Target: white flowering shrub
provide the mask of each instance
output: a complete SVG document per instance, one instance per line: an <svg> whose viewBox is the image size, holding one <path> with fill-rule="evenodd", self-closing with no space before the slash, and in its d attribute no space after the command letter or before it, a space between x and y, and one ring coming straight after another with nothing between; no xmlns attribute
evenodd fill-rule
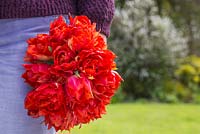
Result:
<svg viewBox="0 0 200 134"><path fill-rule="evenodd" d="M176 60L187 55L187 39L183 37L181 32L177 30L170 19L171 18L163 17L163 18L157 15L157 8L153 0L131 0L133 1L128 1L123 9L117 9L111 30L110 47L116 52L118 56L118 60L117 60L119 69L124 79L123 89L131 96L135 98L143 97L148 98L152 98L152 94L157 87L160 86L162 80L168 78L173 71L173 68L176 64Z"/></svg>

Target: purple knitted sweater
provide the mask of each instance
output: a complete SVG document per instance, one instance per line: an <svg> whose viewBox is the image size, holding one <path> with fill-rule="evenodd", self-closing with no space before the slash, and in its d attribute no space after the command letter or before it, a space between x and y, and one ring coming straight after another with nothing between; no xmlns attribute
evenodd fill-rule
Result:
<svg viewBox="0 0 200 134"><path fill-rule="evenodd" d="M107 36L109 36L110 32L110 27L114 13L114 0L0 0L0 19L13 18L19 18L36 17L54 15L64 14L81 15L85 15L89 17L93 22L97 23L97 30L101 29L101 32L105 34Z"/></svg>

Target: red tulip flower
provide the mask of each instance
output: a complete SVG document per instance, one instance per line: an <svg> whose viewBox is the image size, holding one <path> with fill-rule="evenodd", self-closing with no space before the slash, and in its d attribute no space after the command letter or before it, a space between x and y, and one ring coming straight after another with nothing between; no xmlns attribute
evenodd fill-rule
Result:
<svg viewBox="0 0 200 134"><path fill-rule="evenodd" d="M24 64L25 71L22 75L26 82L34 88L26 96L24 105L27 110L28 115L34 118L44 117L44 122L49 128L53 127L57 130L69 130L75 126L89 123L89 122L102 117L102 115L106 113L106 107L110 102L112 97L120 85L122 79L116 71L116 65L115 61L116 56L112 51L108 50L103 38L97 30L96 32L96 25L89 20L86 16L78 16L74 18L69 18L70 21L68 25L62 16L51 23L50 26L49 34L39 34L35 37L28 39L28 46L24 60L31 64Z"/></svg>

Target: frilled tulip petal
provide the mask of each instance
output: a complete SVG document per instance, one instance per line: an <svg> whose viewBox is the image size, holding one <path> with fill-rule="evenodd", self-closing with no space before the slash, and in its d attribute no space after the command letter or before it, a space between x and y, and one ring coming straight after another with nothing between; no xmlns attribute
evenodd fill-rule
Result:
<svg viewBox="0 0 200 134"><path fill-rule="evenodd" d="M90 81L86 78L82 77L78 77L74 75L70 77L69 77L66 84L66 90L67 94L69 97L70 98L74 98L78 101L85 101L93 98L92 90L91 88Z"/></svg>

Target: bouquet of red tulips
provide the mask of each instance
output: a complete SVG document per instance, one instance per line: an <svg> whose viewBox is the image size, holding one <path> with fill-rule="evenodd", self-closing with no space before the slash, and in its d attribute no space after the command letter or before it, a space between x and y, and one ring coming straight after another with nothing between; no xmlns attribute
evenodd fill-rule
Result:
<svg viewBox="0 0 200 134"><path fill-rule="evenodd" d="M69 17L69 24L66 23L64 18L60 16L50 24L50 29L48 34L39 34L35 37L27 40L28 46L24 60L29 63L23 65L26 71L21 75L29 85L30 84L33 89L26 96L24 104L28 112L28 115L34 118L44 117L44 122L49 128L53 127L57 130L69 130L75 126L88 123L92 120L100 118L106 111L105 106L110 103L111 98L119 86L122 79L116 71L116 65L114 61L116 56L112 51L108 50L105 42L98 31L96 31L96 25L89 20L86 16Z"/></svg>

